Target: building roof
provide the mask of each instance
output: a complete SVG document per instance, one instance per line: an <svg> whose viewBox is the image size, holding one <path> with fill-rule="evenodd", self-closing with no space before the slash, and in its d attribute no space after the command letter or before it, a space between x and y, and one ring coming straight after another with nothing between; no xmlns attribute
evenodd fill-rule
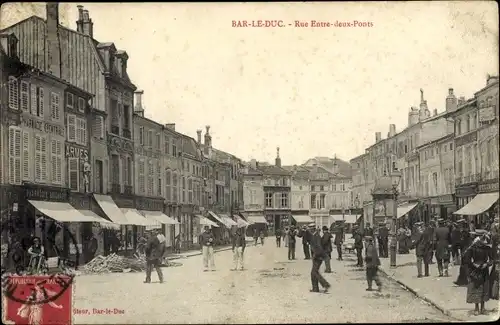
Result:
<svg viewBox="0 0 500 325"><path fill-rule="evenodd" d="M338 174L337 172L336 176L349 178L352 176L351 167L349 163L341 159L336 158L322 157L315 157L313 158L308 160L304 165L308 163L309 161L314 160L318 165L326 169L329 173L334 173L334 168L335 164L337 164L338 170Z"/></svg>
<svg viewBox="0 0 500 325"><path fill-rule="evenodd" d="M290 176L291 174L292 173L283 168L273 165L262 166L259 162L258 170L259 170L265 175L271 175Z"/></svg>
<svg viewBox="0 0 500 325"><path fill-rule="evenodd" d="M309 178L310 172L306 167L297 165L292 165L294 166L282 166L282 168L288 171L292 174L292 177L298 179L298 178L307 179Z"/></svg>
<svg viewBox="0 0 500 325"><path fill-rule="evenodd" d="M187 154L197 159L201 159L201 152L197 143L196 140L188 136L182 134L182 152Z"/></svg>
<svg viewBox="0 0 500 325"><path fill-rule="evenodd" d="M416 149L418 150L423 148L428 147L434 144L444 141L448 139L450 139L454 137L454 133L450 133L446 135L428 142L417 147Z"/></svg>
<svg viewBox="0 0 500 325"><path fill-rule="evenodd" d="M262 172L257 169L252 168L251 166L247 166L247 170L244 175L247 175L252 176L250 175L257 176L262 176L263 174Z"/></svg>

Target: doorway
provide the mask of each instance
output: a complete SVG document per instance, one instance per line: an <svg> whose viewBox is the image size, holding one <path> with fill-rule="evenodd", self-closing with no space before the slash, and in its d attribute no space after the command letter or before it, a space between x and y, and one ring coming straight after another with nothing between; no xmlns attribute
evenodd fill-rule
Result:
<svg viewBox="0 0 500 325"><path fill-rule="evenodd" d="M274 227L277 231L277 229L281 229L281 216L279 215L275 215L274 218Z"/></svg>

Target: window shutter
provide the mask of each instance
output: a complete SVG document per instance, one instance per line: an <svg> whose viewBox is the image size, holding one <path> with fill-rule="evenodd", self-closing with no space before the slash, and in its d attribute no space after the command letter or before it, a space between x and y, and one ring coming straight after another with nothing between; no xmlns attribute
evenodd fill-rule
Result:
<svg viewBox="0 0 500 325"><path fill-rule="evenodd" d="M63 142L61 141L57 141L57 166L56 170L57 174L57 178L56 179L58 184L62 184L62 171L63 151Z"/></svg>
<svg viewBox="0 0 500 325"><path fill-rule="evenodd" d="M36 135L35 138L35 181L40 182L41 180L41 139L40 135Z"/></svg>
<svg viewBox="0 0 500 325"><path fill-rule="evenodd" d="M41 137L41 181L43 182L47 182L47 163L48 157L47 138L45 137Z"/></svg>
<svg viewBox="0 0 500 325"><path fill-rule="evenodd" d="M9 86L9 107L12 109L17 110L18 108L18 99L19 101L18 94L18 82L16 78L11 76L10 75L8 84Z"/></svg>
<svg viewBox="0 0 500 325"><path fill-rule="evenodd" d="M81 119L82 135L82 140L81 144L84 145L87 143L87 128L86 121L85 119Z"/></svg>
<svg viewBox="0 0 500 325"><path fill-rule="evenodd" d="M53 139L51 141L50 164L51 162L51 183L57 183L57 140Z"/></svg>
<svg viewBox="0 0 500 325"><path fill-rule="evenodd" d="M68 158L68 181L70 189L74 191L78 191L79 187L79 171L78 173L79 165L79 159L77 158Z"/></svg>
<svg viewBox="0 0 500 325"><path fill-rule="evenodd" d="M73 115L68 115L68 141L72 141L72 142L76 141L76 117Z"/></svg>
<svg viewBox="0 0 500 325"><path fill-rule="evenodd" d="M28 82L22 81L21 82L21 108L24 112L28 112L29 110L29 86Z"/></svg>
<svg viewBox="0 0 500 325"><path fill-rule="evenodd" d="M104 137L104 121L102 116L95 116L94 123L93 135L98 138L101 139L105 138Z"/></svg>
<svg viewBox="0 0 500 325"><path fill-rule="evenodd" d="M22 138L23 145L22 160L23 166L22 179L25 180L30 180L30 133L26 131L23 131L23 140Z"/></svg>
<svg viewBox="0 0 500 325"><path fill-rule="evenodd" d="M9 182L12 184L21 184L21 130L15 127L11 127L9 130Z"/></svg>
<svg viewBox="0 0 500 325"><path fill-rule="evenodd" d="M60 118L60 110L59 95L56 93L51 92L51 118L55 120L59 120Z"/></svg>
<svg viewBox="0 0 500 325"><path fill-rule="evenodd" d="M41 87L39 87L38 90L38 115L41 117L45 116L44 115L44 89ZM57 111L57 119L59 119L59 111ZM57 101L58 103L58 98Z"/></svg>
<svg viewBox="0 0 500 325"><path fill-rule="evenodd" d="M30 106L32 115L37 115L37 89L36 85L32 84L31 85L30 89L31 91L31 104Z"/></svg>

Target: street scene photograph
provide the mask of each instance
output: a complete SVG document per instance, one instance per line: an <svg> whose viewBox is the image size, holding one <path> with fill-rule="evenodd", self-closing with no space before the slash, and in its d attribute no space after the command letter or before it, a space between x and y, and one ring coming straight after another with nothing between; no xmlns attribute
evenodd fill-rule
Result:
<svg viewBox="0 0 500 325"><path fill-rule="evenodd" d="M0 6L0 199L2 324L208 324L497 322L499 315L500 245L499 212L499 6L494 1L358 2L178 3L106 3L10 2Z"/></svg>

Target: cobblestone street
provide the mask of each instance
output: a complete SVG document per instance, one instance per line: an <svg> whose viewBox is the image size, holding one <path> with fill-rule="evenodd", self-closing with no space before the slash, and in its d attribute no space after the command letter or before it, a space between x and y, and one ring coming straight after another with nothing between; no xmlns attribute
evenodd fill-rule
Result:
<svg viewBox="0 0 500 325"><path fill-rule="evenodd" d="M166 276L166 283L143 284L144 274L132 273L82 276L77 278L74 308L80 311L88 309L89 315L75 315L75 323L88 323L221 323L352 322L417 322L450 321L451 319L388 279L382 279L385 287L384 293L366 292L365 271L354 267L354 257L348 254L343 262L331 261L334 273L325 275L332 285L331 291L327 294L310 293L310 261L303 260L301 245L297 245L297 261L287 261L286 247L276 248L270 240L265 246L248 247L245 256L247 269L243 271L230 271L232 264L232 251L218 252L215 257L217 272L203 272L201 255L179 260L184 266L163 269ZM93 308L117 310L117 314L103 315L93 314Z"/></svg>

